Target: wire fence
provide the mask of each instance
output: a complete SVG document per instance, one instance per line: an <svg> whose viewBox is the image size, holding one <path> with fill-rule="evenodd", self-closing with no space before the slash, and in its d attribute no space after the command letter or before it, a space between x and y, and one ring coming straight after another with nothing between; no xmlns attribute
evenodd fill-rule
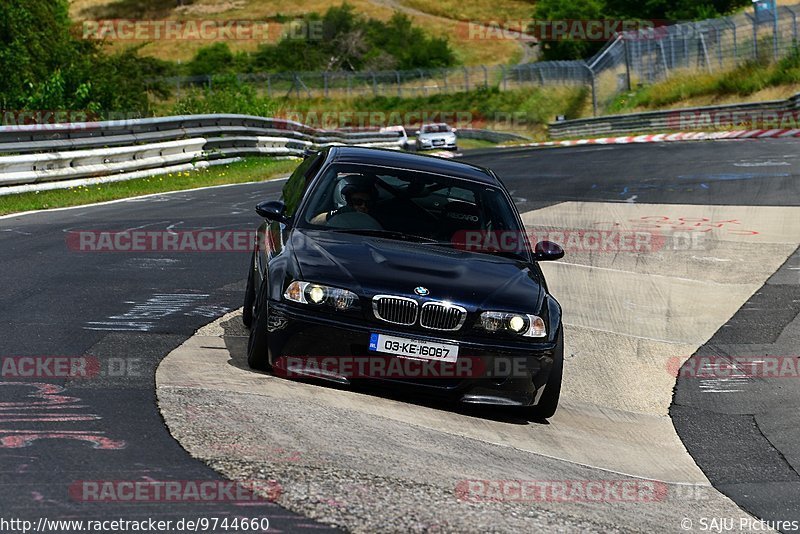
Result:
<svg viewBox="0 0 800 534"><path fill-rule="evenodd" d="M393 70L357 72L292 72L237 75L240 80L256 87L259 93L270 97L329 98L368 96L387 96L408 97L461 92L492 87L505 91L536 86L591 86L595 114L603 110L621 93L642 84L652 84L679 72L718 72L733 68L745 61L774 61L794 50L798 40L798 16L800 9L798 5L781 7L760 14L742 13L734 16L621 33L589 60L536 62L513 66L501 65L437 69ZM186 92L197 88L214 89L214 78L209 76L163 78L179 99Z"/></svg>
<svg viewBox="0 0 800 534"><path fill-rule="evenodd" d="M455 68L348 72L293 72L261 74L237 74L238 79L256 87L261 94L271 97L324 98L370 96L387 96L410 97L471 91L482 88L498 87L502 90L510 90L533 85L587 85L590 75L582 62L564 61L531 63L514 66L498 65ZM214 90L214 77L205 75L189 77L172 77L159 80L167 83L178 98L188 90L199 88Z"/></svg>
<svg viewBox="0 0 800 534"><path fill-rule="evenodd" d="M710 73L726 71L748 61L766 62L778 60L796 50L798 41L798 17L800 6L779 6L774 10L758 14L747 12L734 16L623 33L587 62L596 110L605 108L616 96L641 84L646 85L664 80L677 73L705 72Z"/></svg>

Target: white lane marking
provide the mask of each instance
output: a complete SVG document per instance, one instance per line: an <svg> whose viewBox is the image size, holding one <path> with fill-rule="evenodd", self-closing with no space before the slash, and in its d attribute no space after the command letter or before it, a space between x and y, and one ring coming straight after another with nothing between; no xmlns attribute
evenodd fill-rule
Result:
<svg viewBox="0 0 800 534"><path fill-rule="evenodd" d="M730 262L733 260L725 258L708 257L704 257L692 256L691 258L695 260L701 261L720 262Z"/></svg>
<svg viewBox="0 0 800 534"><path fill-rule="evenodd" d="M31 233L22 231L14 229L0 229L0 232L16 233L18 234L25 235L29 236L34 234Z"/></svg>
<svg viewBox="0 0 800 534"><path fill-rule="evenodd" d="M149 223L144 224L139 226L128 228L122 231L124 233L128 233L132 231L142 229L147 227L152 226L168 223L169 221L167 220L165 221L161 221Z"/></svg>
<svg viewBox="0 0 800 534"><path fill-rule="evenodd" d="M122 314L110 316L106 321L95 321L87 322L83 328L89 330L116 331L149 331L155 326L157 321L166 317L182 311L196 303L209 297L209 294L156 294L144 302L137 303L128 311Z"/></svg>
<svg viewBox="0 0 800 534"><path fill-rule="evenodd" d="M0 215L0 220L7 219L41 213L59 212L62 211L96 207L151 198L163 195L168 195L214 189L259 184L279 183L288 180L288 176L284 177L263 181L258 181L200 187L196 188L156 193L101 202L74 206L29 211L4 215Z"/></svg>
<svg viewBox="0 0 800 534"><path fill-rule="evenodd" d="M564 325L576 328L580 328L600 332L612 334L625 337L645 340L674 345L685 345L689 342L681 341L667 340L663 339L617 332L610 330L594 327L576 324L567 322L563 322Z"/></svg>
<svg viewBox="0 0 800 534"><path fill-rule="evenodd" d="M166 227L166 232L170 234L177 234L174 230L174 228L184 223L184 221L180 221L176 223L174 223Z"/></svg>
<svg viewBox="0 0 800 534"><path fill-rule="evenodd" d="M783 166L791 166L791 163L787 162L774 162L768 161L766 162L753 162L735 163L734 166L739 167L760 167Z"/></svg>
<svg viewBox="0 0 800 534"><path fill-rule="evenodd" d="M646 273L603 267L581 264L559 261L557 265L564 265L584 268L598 270L636 275L642 276L641 275L645 274L649 277L653 277L664 278L672 280L677 280L707 285L712 284L723 286L730 286L730 283L724 283L707 280L694 279L688 278L671 276L667 275L651 273Z"/></svg>

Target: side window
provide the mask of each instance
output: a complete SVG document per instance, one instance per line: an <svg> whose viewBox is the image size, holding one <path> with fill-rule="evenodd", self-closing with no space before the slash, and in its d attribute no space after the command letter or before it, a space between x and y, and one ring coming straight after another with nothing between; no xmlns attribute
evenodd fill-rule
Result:
<svg viewBox="0 0 800 534"><path fill-rule="evenodd" d="M285 185L282 191L283 200L286 205L286 216L293 216L301 201L307 187L311 180L318 171L325 159L323 154L319 153L318 155L306 158L294 171Z"/></svg>

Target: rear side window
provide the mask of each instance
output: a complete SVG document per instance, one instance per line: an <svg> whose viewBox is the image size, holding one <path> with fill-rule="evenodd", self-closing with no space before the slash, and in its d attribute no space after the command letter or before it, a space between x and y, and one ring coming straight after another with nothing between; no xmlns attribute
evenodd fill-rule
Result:
<svg viewBox="0 0 800 534"><path fill-rule="evenodd" d="M292 174L282 190L283 200L286 205L286 216L293 216L295 213L311 180L320 168L325 158L322 152L319 154L305 158Z"/></svg>

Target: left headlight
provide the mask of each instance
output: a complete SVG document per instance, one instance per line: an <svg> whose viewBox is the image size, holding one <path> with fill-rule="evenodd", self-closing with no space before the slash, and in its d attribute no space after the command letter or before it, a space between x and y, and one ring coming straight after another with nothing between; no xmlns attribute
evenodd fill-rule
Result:
<svg viewBox="0 0 800 534"><path fill-rule="evenodd" d="M322 306L330 306L337 310L346 310L352 308L358 300L357 295L352 292L345 289L331 287L319 284L301 281L293 281L287 288L284 293L284 298L290 301L304 304Z"/></svg>
<svg viewBox="0 0 800 534"><path fill-rule="evenodd" d="M489 311L482 313L480 317L479 326L488 332L492 332L505 331L525 337L542 338L547 336L545 323L543 319L537 315L521 314L502 312Z"/></svg>

